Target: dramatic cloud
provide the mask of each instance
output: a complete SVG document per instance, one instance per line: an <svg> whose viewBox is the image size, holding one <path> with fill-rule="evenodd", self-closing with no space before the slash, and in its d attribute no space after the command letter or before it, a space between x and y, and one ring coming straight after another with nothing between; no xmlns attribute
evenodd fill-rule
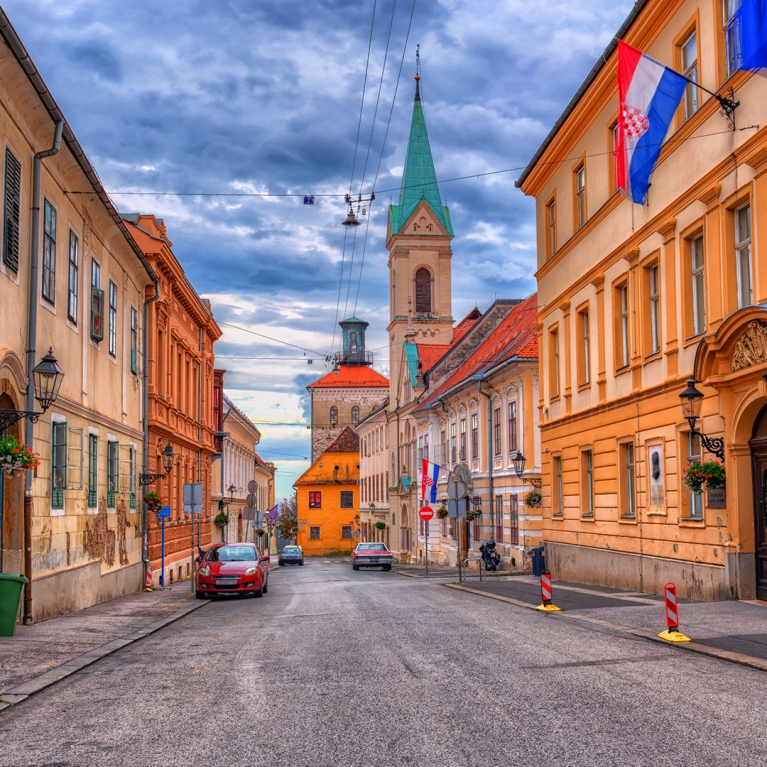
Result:
<svg viewBox="0 0 767 767"><path fill-rule="evenodd" d="M301 460L309 451L305 384L327 371L323 361L340 342L335 322L354 312L370 322L368 343L381 373L388 374L388 282L385 242L387 204L397 199L412 109L415 44L421 45L424 109L443 200L450 206L455 230L453 316L460 318L476 305L484 309L496 297L522 297L534 292L534 206L513 184L632 7L634 0L598 0L580 5L560 0L532 3L515 0L418 0L385 147L381 153L413 2L397 1L373 138L371 129L394 0L378 0L363 114L360 110L373 0L283 0L267 3L239 0L109 3L92 0L9 0L3 6L120 211L153 213L165 219L174 250L199 294L210 298L225 335L217 348L231 396L263 429L262 455L280 466L278 492L285 495L306 464ZM376 189L377 199L364 225L350 234L340 224L346 212L341 197L350 187L354 162L353 191ZM296 195L271 197L205 196L201 193ZM509 169L507 173L453 181L449 179ZM315 205L303 206L303 194L315 194ZM288 342L297 348L267 340L262 335ZM184 196L148 194L173 191Z"/></svg>

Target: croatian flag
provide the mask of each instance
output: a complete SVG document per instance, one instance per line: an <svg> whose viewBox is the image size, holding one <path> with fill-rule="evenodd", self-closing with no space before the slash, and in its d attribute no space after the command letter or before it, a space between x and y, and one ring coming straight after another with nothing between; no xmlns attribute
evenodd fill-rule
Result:
<svg viewBox="0 0 767 767"><path fill-rule="evenodd" d="M674 114L684 93L687 82L685 78L624 42L618 41L618 88L619 108L618 129L616 133L615 169L618 186L628 192L635 203L642 204L646 201L650 178L659 157L661 146Z"/></svg>
<svg viewBox="0 0 767 767"><path fill-rule="evenodd" d="M728 42L733 55L733 62L738 68L756 70L767 67L767 0L744 0L728 28Z"/></svg>
<svg viewBox="0 0 767 767"><path fill-rule="evenodd" d="M437 484L440 468L437 464L432 464L426 459L422 459L422 502L426 497L426 488L431 486L430 499L431 504L436 502ZM431 476L429 473L429 465L433 466Z"/></svg>

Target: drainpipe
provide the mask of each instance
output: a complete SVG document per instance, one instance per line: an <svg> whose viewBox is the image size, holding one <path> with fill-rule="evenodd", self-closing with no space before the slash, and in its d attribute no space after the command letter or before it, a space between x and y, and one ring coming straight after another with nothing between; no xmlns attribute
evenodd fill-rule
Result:
<svg viewBox="0 0 767 767"><path fill-rule="evenodd" d="M32 219L28 329L27 372L27 387L26 410L35 411L34 373L36 350L39 269L38 255L39 249L41 177L41 160L59 153L65 120L61 119L56 122L53 144L50 149L38 152L34 155L33 174ZM24 625L33 624L32 593L32 523L33 513L32 486L33 472L27 471L25 475L25 486L23 515L24 537L24 571L28 581L25 585L24 596ZM26 419L25 442L33 447L34 425L30 419Z"/></svg>
<svg viewBox="0 0 767 767"><path fill-rule="evenodd" d="M153 278L155 295L144 301L143 322L143 422L143 473L148 475L149 427L148 411L149 405L148 380L149 351L148 347L149 329L149 305L160 299L160 285L158 277ZM142 496L142 557L145 568L145 581L151 565L148 555L148 512ZM157 354L161 354L162 350L157 349Z"/></svg>
<svg viewBox="0 0 767 767"><path fill-rule="evenodd" d="M493 468L492 435L492 409L491 405L492 399L491 395L482 390L481 386L483 379L482 375L475 376L477 383L477 393L483 395L487 400L487 452L488 468L489 490L489 497L491 532L490 538L494 540L494 491Z"/></svg>
<svg viewBox="0 0 767 767"><path fill-rule="evenodd" d="M198 427L198 457L198 475L197 479L198 483L202 483L201 469L202 467L202 452L201 448L202 440L202 388L203 366L203 335L204 331L202 327L199 328L199 360L198 383L198 411L197 415ZM198 518L198 551L202 553L201 540L201 529L204 506ZM194 524L194 518L192 518L192 524Z"/></svg>

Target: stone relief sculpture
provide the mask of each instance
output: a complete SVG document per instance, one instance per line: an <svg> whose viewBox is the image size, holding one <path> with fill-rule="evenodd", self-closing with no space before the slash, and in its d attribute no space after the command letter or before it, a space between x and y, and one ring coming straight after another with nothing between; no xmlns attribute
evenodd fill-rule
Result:
<svg viewBox="0 0 767 767"><path fill-rule="evenodd" d="M767 323L757 320L753 320L748 324L746 332L737 341L731 362L731 370L736 371L767 361Z"/></svg>

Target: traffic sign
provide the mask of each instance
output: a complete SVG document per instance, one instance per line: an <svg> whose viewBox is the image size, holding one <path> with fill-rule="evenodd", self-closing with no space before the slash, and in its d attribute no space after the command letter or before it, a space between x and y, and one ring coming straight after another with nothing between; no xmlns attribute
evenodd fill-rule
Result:
<svg viewBox="0 0 767 767"><path fill-rule="evenodd" d="M449 483L447 489L449 497L456 500L465 496L466 490L466 485L462 482L458 481L454 481Z"/></svg>
<svg viewBox="0 0 767 767"><path fill-rule="evenodd" d="M423 506L419 511L419 515L420 519L424 521L428 521L432 519L434 515L433 509L429 506Z"/></svg>
<svg viewBox="0 0 767 767"><path fill-rule="evenodd" d="M163 518L169 518L170 516L171 507L168 505L166 505L156 512L156 516L158 519Z"/></svg>

